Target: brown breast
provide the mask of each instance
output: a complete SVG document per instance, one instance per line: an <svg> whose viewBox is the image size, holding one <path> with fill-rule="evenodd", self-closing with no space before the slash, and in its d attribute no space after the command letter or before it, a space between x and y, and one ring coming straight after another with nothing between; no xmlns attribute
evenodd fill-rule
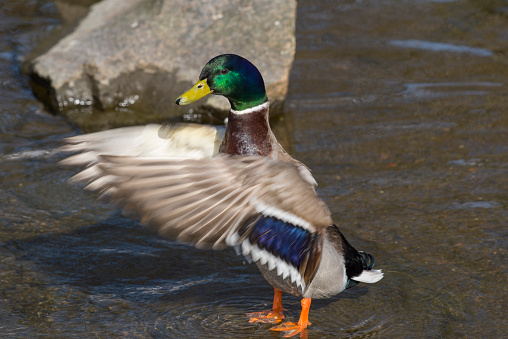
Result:
<svg viewBox="0 0 508 339"><path fill-rule="evenodd" d="M232 155L248 155L271 156L273 149L272 142L274 138L269 126L268 117L268 106L264 106L259 111L243 114L237 114L230 111L228 118L228 124L223 141L219 150L220 153L224 153Z"/></svg>

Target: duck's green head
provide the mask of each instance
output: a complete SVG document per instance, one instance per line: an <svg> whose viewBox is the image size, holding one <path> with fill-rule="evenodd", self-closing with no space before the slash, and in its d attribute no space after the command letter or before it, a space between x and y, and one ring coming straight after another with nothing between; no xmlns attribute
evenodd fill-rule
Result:
<svg viewBox="0 0 508 339"><path fill-rule="evenodd" d="M224 54L211 59L202 70L197 83L189 90L176 99L176 104L180 105L184 105L192 103L209 94L220 95L226 97L229 101L233 110L239 111L254 107L268 101L262 76L256 67L246 59L237 55L231 54Z"/></svg>

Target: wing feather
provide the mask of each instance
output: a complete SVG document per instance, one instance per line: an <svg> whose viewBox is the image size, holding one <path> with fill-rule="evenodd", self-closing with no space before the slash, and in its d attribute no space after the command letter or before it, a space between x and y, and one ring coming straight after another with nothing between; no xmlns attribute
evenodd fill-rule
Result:
<svg viewBox="0 0 508 339"><path fill-rule="evenodd" d="M195 124L178 124L166 125L150 124L145 126L132 126L74 136L65 139L66 144L59 149L63 152L79 152L79 154L67 158L62 161L63 164L74 166L87 166L100 162L100 157L104 155L127 156L161 157L202 158L208 158L216 155L226 129L222 126L214 126Z"/></svg>
<svg viewBox="0 0 508 339"><path fill-rule="evenodd" d="M244 254L262 262L282 276L297 282L302 286L308 285L314 276L320 261L323 230L332 223L328 209L317 196L312 185L303 178L297 165L260 157L240 157L220 156L212 158L192 159L180 159L157 156L148 157L125 155L116 157L113 153L97 154L103 150L113 150L113 144L101 133L99 143L104 145L93 145L94 138L73 137L71 145L66 147L66 151L83 152L63 160L62 164L76 166L89 166L72 177L72 181L86 184L86 189L98 192L129 212L134 212L141 218L141 222L152 226L160 235L202 248L221 249L228 246L241 246ZM293 227L302 227L304 236L309 238L308 249L302 250L303 243L299 242L299 253L292 253L294 243L281 248L281 253L267 254L264 245L271 244L272 240L263 238L266 243L257 243L259 235L249 243L249 236L262 215L277 218L290 225L279 230L285 232ZM283 258L297 258L298 267L287 261ZM80 155L91 149L95 152L92 157Z"/></svg>

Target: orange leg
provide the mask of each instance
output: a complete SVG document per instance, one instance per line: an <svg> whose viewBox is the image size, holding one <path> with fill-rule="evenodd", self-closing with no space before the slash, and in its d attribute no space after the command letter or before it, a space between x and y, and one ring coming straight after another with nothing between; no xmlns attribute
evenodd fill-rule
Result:
<svg viewBox="0 0 508 339"><path fill-rule="evenodd" d="M249 322L273 323L272 324L280 322L285 317L283 313L282 300L282 292L274 287L274 297L272 310L269 310L260 312L246 313L250 318Z"/></svg>
<svg viewBox="0 0 508 339"><path fill-rule="evenodd" d="M308 320L309 311L311 302L311 298L303 298L301 301L302 311L298 323L288 322L271 328L271 330L278 331L282 331L286 332L284 337L291 337L301 332L305 329L312 324Z"/></svg>

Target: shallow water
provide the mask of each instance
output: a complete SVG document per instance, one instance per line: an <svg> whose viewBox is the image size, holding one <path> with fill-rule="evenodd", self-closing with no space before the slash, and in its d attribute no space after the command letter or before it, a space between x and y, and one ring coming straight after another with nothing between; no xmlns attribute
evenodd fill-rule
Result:
<svg viewBox="0 0 508 339"><path fill-rule="evenodd" d="M443 337L498 338L507 336L506 316L508 171L507 56L508 17L500 10L487 11L475 1L327 1L299 2L297 25L297 47L285 115L274 128L292 154L313 169L321 193L332 211L336 222L355 247L376 255L376 267L384 269L385 279L374 285L361 284L329 300L314 300L311 308L309 338L377 337L382 338ZM244 313L270 308L272 290L253 266L230 251L202 251L162 239L76 187L65 183L72 172L54 165L58 158L52 151L62 137L79 133L61 118L49 115L32 96L27 78L18 71L24 56L61 23L53 3L38 1L6 1L0 10L0 110L0 292L0 332L9 337L274 338L280 335L267 329L271 326L249 324ZM301 303L296 297L284 296L287 317L297 320Z"/></svg>

